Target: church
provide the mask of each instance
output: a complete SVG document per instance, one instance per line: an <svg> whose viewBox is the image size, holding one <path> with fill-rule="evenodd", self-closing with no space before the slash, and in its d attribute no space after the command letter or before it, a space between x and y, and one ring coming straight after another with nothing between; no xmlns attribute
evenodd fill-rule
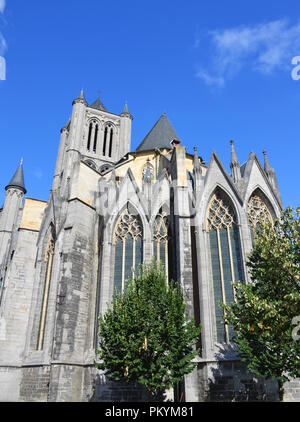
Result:
<svg viewBox="0 0 300 422"><path fill-rule="evenodd" d="M99 97L89 106L82 90L72 104L72 116L61 131L54 177L48 202L27 196L22 161L6 188L5 200L0 213L0 401L43 402L144 401L144 392L139 386L111 382L95 365L99 315L107 310L116 288L124 290L128 278L141 262L162 261L168 280L176 280L184 289L188 316L201 324L200 352L196 368L170 393L171 400L191 402L208 401L250 401L277 400L277 382L258 378L250 373L240 359L234 347L231 327L223 324L223 311L218 301L228 304L235 300L232 281L250 282L245 263L253 243L253 230L260 219L275 220L283 208L275 172L270 165L265 150L263 166L254 152L250 152L247 162L240 164L232 140L229 145L230 174L214 150L206 163L198 153L196 145L193 154L188 153L164 112L135 150L131 151L131 127L133 118L126 103L120 115L108 111ZM296 400L297 382L293 380L286 389L287 400Z"/></svg>

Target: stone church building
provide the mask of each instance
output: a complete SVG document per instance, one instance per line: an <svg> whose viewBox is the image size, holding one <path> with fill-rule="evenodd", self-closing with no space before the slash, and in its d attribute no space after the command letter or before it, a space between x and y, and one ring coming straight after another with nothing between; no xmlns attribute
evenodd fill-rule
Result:
<svg viewBox="0 0 300 422"><path fill-rule="evenodd" d="M188 314L202 325L198 365L171 394L176 401L277 400L277 383L265 381L250 374L240 360L233 347L231 327L222 323L223 312L217 301L230 303L235 299L231 282L241 280L246 283L250 280L244 263L253 243L253 230L260 218L272 220L281 213L282 204L275 173L264 152L264 167L252 151L244 164L240 164L231 140L230 175L214 150L209 162L204 162L194 147L194 154L189 154L164 113L135 150L131 151L131 131L132 117L126 104L121 115L108 111L99 98L89 106L82 91L73 102L72 117L62 129L52 187L48 202L26 196L22 162L5 188L6 196L0 215L0 401L144 401L144 391L136 385L131 386L111 382L93 365L96 358L98 316L107 309L115 289L124 289L128 277L141 262L162 261L168 279L178 281L184 288ZM288 398L295 399L296 383L292 382L287 390Z"/></svg>

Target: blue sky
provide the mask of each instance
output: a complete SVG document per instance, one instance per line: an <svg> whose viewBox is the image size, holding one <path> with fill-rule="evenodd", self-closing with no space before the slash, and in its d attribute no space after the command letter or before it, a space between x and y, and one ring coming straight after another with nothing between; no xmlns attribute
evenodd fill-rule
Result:
<svg viewBox="0 0 300 422"><path fill-rule="evenodd" d="M0 0L0 55L6 64L6 79L0 81L0 137L1 141L0 190L0 203L4 198L5 188L23 156L27 196L48 200L53 175L61 127L66 123L72 112L72 101L83 87L88 103L94 102L100 90L101 99L107 109L120 114L126 100L133 116L132 147L134 150L164 111L188 151L192 152L195 145L205 161L209 161L213 148L229 171L230 139L234 140L240 164L246 161L252 149L263 162L262 150L266 148L271 166L275 168L284 205L299 206L300 144L300 80L292 79L292 58L300 55L300 1L287 0L283 2L230 0L148 1L54 0L50 1Z"/></svg>

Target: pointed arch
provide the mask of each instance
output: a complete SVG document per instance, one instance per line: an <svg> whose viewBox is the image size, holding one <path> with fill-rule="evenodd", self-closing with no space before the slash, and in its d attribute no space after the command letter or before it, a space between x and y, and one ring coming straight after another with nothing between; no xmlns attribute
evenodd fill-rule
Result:
<svg viewBox="0 0 300 422"><path fill-rule="evenodd" d="M97 118L91 118L87 123L88 127L87 138L87 143L86 147L88 151L93 150L91 151L96 152L97 146L97 142L100 122L99 121Z"/></svg>
<svg viewBox="0 0 300 422"><path fill-rule="evenodd" d="M111 158L112 154L113 144L114 133L116 132L115 127L113 123L109 121L105 124L104 131L103 143L102 150L102 155Z"/></svg>
<svg viewBox="0 0 300 422"><path fill-rule="evenodd" d="M44 254L44 263L42 273L43 286L42 289L42 300L40 318L38 334L37 345L37 350L41 350L43 349L46 320L49 294L51 281L53 262L55 243L54 227L52 223L51 223L48 230L47 241Z"/></svg>
<svg viewBox="0 0 300 422"><path fill-rule="evenodd" d="M97 148L97 143L98 133L99 127L97 123L95 126L94 139L93 148L93 152L96 152Z"/></svg>
<svg viewBox="0 0 300 422"><path fill-rule="evenodd" d="M224 342L228 343L232 340L233 332L232 327L223 323L224 310L218 304L219 301L228 305L235 300L235 292L232 283L244 280L240 236L236 209L230 197L218 186L211 196L207 210L206 217L206 229L209 236L214 295L217 339L218 342Z"/></svg>
<svg viewBox="0 0 300 422"><path fill-rule="evenodd" d="M113 130L113 126L110 130L110 136L109 145L109 149L108 156L110 157L112 156L112 152L113 138L114 131Z"/></svg>
<svg viewBox="0 0 300 422"><path fill-rule="evenodd" d="M108 127L106 126L104 130L104 134L103 145L102 155L105 156L106 148L107 139Z"/></svg>
<svg viewBox="0 0 300 422"><path fill-rule="evenodd" d="M96 166L96 165L93 160L89 159L87 160L86 160L83 162L91 168L95 170L97 169Z"/></svg>
<svg viewBox="0 0 300 422"><path fill-rule="evenodd" d="M273 223L275 218L275 214L274 210L267 197L261 189L257 187L252 193L249 198L247 205L247 209L248 219L251 231L252 239L254 232L259 226L260 222L264 222L268 221Z"/></svg>
<svg viewBox="0 0 300 422"><path fill-rule="evenodd" d="M143 262L143 226L141 217L133 206L128 202L119 215L115 224L113 232L114 263L114 290L124 291L126 288L126 280L138 269L138 265Z"/></svg>
<svg viewBox="0 0 300 422"><path fill-rule="evenodd" d="M170 218L167 205L163 204L159 209L153 221L153 252L154 260L158 266L160 262L165 269L167 281L170 279L171 274L170 261L171 263L170 255L172 248L170 247L171 233L170 222Z"/></svg>
<svg viewBox="0 0 300 422"><path fill-rule="evenodd" d="M87 149L88 151L90 150L91 140L91 136L93 127L93 123L91 122L90 121L88 133Z"/></svg>

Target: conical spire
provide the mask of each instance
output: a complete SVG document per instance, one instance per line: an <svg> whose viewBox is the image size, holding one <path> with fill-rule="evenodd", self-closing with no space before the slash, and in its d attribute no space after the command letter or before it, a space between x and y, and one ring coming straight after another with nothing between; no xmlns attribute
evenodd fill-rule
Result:
<svg viewBox="0 0 300 422"><path fill-rule="evenodd" d="M274 168L271 167L267 157L267 153L264 149L263 153L264 155L264 169L267 176L276 195L281 205L282 205L282 202L280 193L276 176Z"/></svg>
<svg viewBox="0 0 300 422"><path fill-rule="evenodd" d="M159 119L144 139L137 148L136 151L140 151L153 150L157 148L162 148L173 149L171 142L175 139L179 140L178 136L173 128L166 115L164 112Z"/></svg>
<svg viewBox="0 0 300 422"><path fill-rule="evenodd" d="M90 105L89 107L97 109L103 111L107 112L108 111L104 105L101 101L99 96L98 96L95 102Z"/></svg>
<svg viewBox="0 0 300 422"><path fill-rule="evenodd" d="M127 102L126 101L123 109L123 110L121 114L124 114L131 115L129 111Z"/></svg>
<svg viewBox="0 0 300 422"><path fill-rule="evenodd" d="M17 188L23 191L23 192L25 195L27 191L26 191L24 182L23 165L23 159L22 159L20 164L14 175L9 183L5 188L5 190L8 190L10 188Z"/></svg>
<svg viewBox="0 0 300 422"><path fill-rule="evenodd" d="M238 164L239 166L239 163L236 153L234 146L234 141L232 140L230 140L231 148L231 165L232 165Z"/></svg>
<svg viewBox="0 0 300 422"><path fill-rule="evenodd" d="M274 171L271 167L268 160L267 155L267 154L266 150L263 151L264 157L264 169L266 173L269 177L274 175Z"/></svg>
<svg viewBox="0 0 300 422"><path fill-rule="evenodd" d="M234 182L236 182L241 179L241 175L240 164L238 160L234 146L234 141L232 140L230 140L231 148L231 158L230 167L232 171L232 175Z"/></svg>
<svg viewBox="0 0 300 422"><path fill-rule="evenodd" d="M76 99L74 100L72 104L74 105L74 104L78 103L82 103L86 105L87 105L87 104L83 91L83 89L81 89L80 93Z"/></svg>

